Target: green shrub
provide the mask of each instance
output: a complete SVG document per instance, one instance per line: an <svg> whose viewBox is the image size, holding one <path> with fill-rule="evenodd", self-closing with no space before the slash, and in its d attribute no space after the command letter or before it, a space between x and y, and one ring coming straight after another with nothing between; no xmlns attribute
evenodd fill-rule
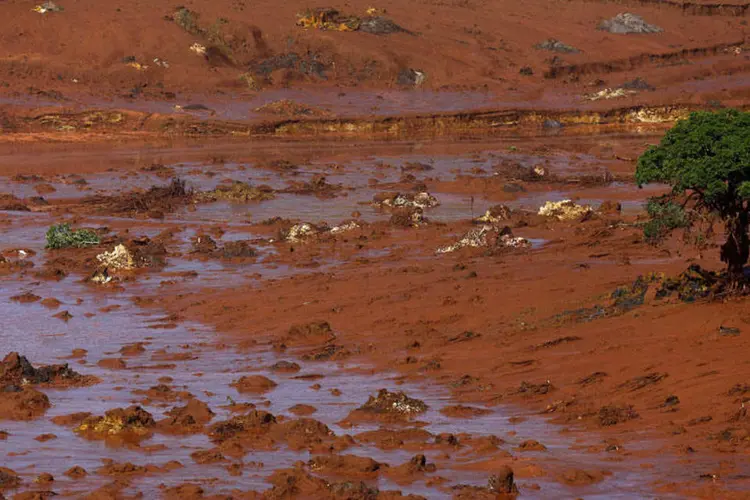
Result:
<svg viewBox="0 0 750 500"><path fill-rule="evenodd" d="M646 211L651 219L643 225L644 236L646 241L651 244L656 244L660 242L672 231L679 228L686 228L690 226L691 220L689 216L682 206L668 199L650 198L646 205Z"/></svg>
<svg viewBox="0 0 750 500"><path fill-rule="evenodd" d="M87 246L97 245L100 243L100 239L94 231L86 229L72 230L69 224L63 223L64 224L53 225L49 228L46 234L47 248L51 249L74 248L79 248Z"/></svg>

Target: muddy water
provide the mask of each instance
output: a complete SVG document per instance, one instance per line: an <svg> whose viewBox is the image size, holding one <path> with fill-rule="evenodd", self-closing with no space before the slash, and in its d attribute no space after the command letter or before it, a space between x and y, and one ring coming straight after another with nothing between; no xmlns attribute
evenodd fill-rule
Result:
<svg viewBox="0 0 750 500"><path fill-rule="evenodd" d="M4 318L0 340L5 352L19 351L36 364L57 363L79 347L89 351L82 362L68 360L78 372L101 377L101 384L81 389L45 390L53 405L44 417L30 422L0 422L0 428L11 435L1 443L0 464L21 473L28 486L42 471L54 474L56 492L73 497L108 482L109 478L94 473L104 459L146 465L179 461L182 467L171 471L135 478L127 492L154 496L160 486L200 481L209 493L235 488L261 491L268 488L267 478L273 471L310 458L308 453L281 448L272 452L249 452L244 458L243 476L231 476L223 464L197 465L190 456L192 452L213 448L206 434L177 438L157 433L139 447L118 447L80 437L69 428L51 423L52 417L84 411L100 414L109 409L140 403L159 420L175 403L143 402L144 396L132 393L158 385L160 377L170 376L173 389L187 391L213 408L216 421L228 418L227 402L251 402L275 414L291 416L287 411L295 404L310 404L318 410L312 417L328 425L339 436L378 428L370 425L343 427L338 423L379 389L401 390L428 403L430 410L420 418L428 432L500 437L506 441L501 448L509 450L528 438L538 440L548 448L546 452L526 452L517 460L518 482L525 497L633 498L650 495L649 484L666 475L679 481L680 466L668 460L649 461L653 468L640 469L637 448L631 457L584 450L602 440L575 441L540 417L512 407L493 407L487 415L468 420L445 417L439 409L455 403L446 389L434 384L403 383L395 374L371 371L367 366L300 362L303 374L321 374L320 389L313 389L311 381L270 372L269 367L281 358L265 346L240 350L220 343L222 339L206 326L164 319L158 309L141 309L134 304L135 297L160 295L166 286L171 294L212 286L228 287L310 271L273 263L274 247L260 246L260 259L247 265L195 260L186 255L191 239L205 223L220 223L226 231L221 240L253 238L242 224L274 216L332 222L346 219L353 210L361 210L363 219L375 220L384 216L368 204L379 187L368 180L377 177L379 185L399 181L402 166L411 161L429 162L433 169L423 175L449 180L478 166L489 171L496 157L429 157L417 155L397 159L384 156L355 159L332 172L323 164L307 165L296 174L283 176L239 162L214 165L199 162L169 165L198 189L211 189L224 179L239 179L283 188L289 180L306 180L316 173L326 172L329 182L345 185L345 195L331 199L285 194L272 201L249 205L211 204L173 214L162 221L137 221L113 217L89 217L86 222L153 236L170 224L182 227L166 268L125 284L122 290L99 289L79 281L82 276L71 276L59 282L37 281L29 275L0 279L0 316ZM395 489L432 498L451 498L450 487L459 484L485 485L490 472L481 465L483 457L464 450L451 456L428 450L424 454L438 466L435 475L449 479L440 486L421 480L405 486L381 477L372 483L382 489ZM2 213L2 249L23 247L38 252L32 259L40 266L44 261L44 230L56 220L45 213ZM86 176L85 191L107 193L122 186L145 187L166 181L149 174L123 176L106 173ZM461 220L471 216L468 196L437 192L442 204L427 214L438 220ZM239 394L229 384L242 374L262 373L279 383L275 389L257 398ZM567 468L611 471L604 481L590 486L570 487L559 482L555 475ZM384 451L360 442L346 451L393 465L405 463L415 454L413 450ZM120 347L143 341L145 352L124 358L127 368L113 371L96 365L103 358L120 358ZM25 291L61 301L59 309L51 310L38 303L18 304L9 297ZM566 197L566 192L548 192L517 198L515 205L533 209L545 200ZM51 179L57 190L48 197L79 198L81 190L64 179ZM0 181L0 190L30 197L31 184L5 180ZM83 480L73 481L62 474L76 464L92 473ZM541 472L523 473L523 469L543 454L545 465ZM370 259L386 258L390 249L377 249L364 254ZM314 271L333 269L342 262L324 259ZM58 438L41 443L33 439L43 433L54 433ZM66 322L52 316L63 309L73 316ZM560 159L560 170L574 168L572 159ZM195 270L196 276L174 279L174 275ZM477 197L477 211L490 202ZM511 423L510 417L525 417L522 422ZM643 443L643 448L658 447L658 443ZM534 162L531 156L519 158L521 162ZM535 248L545 242L535 239Z"/></svg>
<svg viewBox="0 0 750 500"><path fill-rule="evenodd" d="M549 450L543 453L562 467L603 468L615 472L612 477L599 485L570 489L545 476L518 482L521 488L528 482L539 486L538 496L583 494L593 498L628 498L648 492L643 486L659 477L654 473L633 472L633 464L612 462L610 456L570 450L573 443L538 417L530 414L525 422L510 424L507 417L523 415L517 408L493 408L491 414L468 421L444 417L438 410L452 403L448 393L440 387L400 383L393 374L369 373L366 367L319 363L301 363L303 374L322 374L320 390L312 390L310 381L271 373L267 368L280 358L268 350L237 351L230 348L216 349L214 333L199 325L183 324L171 329L152 329L159 313L140 311L130 303L131 295L148 291L148 284L129 287L128 292L104 296L76 283L59 283L38 288L33 285L5 282L0 297L0 311L7 320L0 340L8 351L19 350L36 362L56 362L73 348L87 348L86 364L73 365L80 372L99 376L104 382L89 388L46 391L54 407L43 418L32 422L4 422L1 427L11 435L3 444L4 462L30 481L42 471L54 474L56 490L74 495L106 483L106 478L92 474L82 481L70 481L62 474L75 463L91 472L102 466L102 459L161 465L177 459L184 467L168 473L134 479L131 491L154 492L160 484L175 485L192 481L210 485L209 492L232 488L262 490L268 487L264 479L275 469L291 467L296 460L309 460L309 454L282 449L272 452L251 452L242 459L246 463L263 463L262 467L246 467L242 478L230 477L222 465L195 465L189 454L213 447L205 435L178 438L157 434L138 449L108 446L102 442L85 440L68 429L49 422L50 417L85 411L102 414L105 410L137 403L141 398L132 392L159 384L159 378L168 375L175 390L186 390L207 403L216 413L215 421L230 417L230 413L220 407L230 401L255 403L278 415L289 415L288 409L295 404L310 404L319 410L312 416L328 425L337 434L374 430L378 426L362 425L350 430L336 424L361 403L364 397L384 387L404 391L425 401L431 409L419 419L429 423L425 429L434 434L444 433L498 436L507 439L507 448L531 438L541 441ZM65 323L50 317L50 312L40 305L14 305L8 298L22 289L57 297L74 317ZM228 385L240 373L263 373L278 382L278 387L261 397L247 399ZM437 474L450 479L449 484L485 484L487 472L452 468L439 453L426 452L428 459L438 464ZM129 368L121 371L104 370L93 364L99 359L116 356L120 347L137 341L146 343L145 353L125 358ZM348 452L395 465L408 461L414 453L404 450L384 451L368 446L357 446ZM419 481L409 486L395 485L384 479L375 483L380 489L398 489L432 498L449 498L451 494ZM175 367L161 370L153 357L155 352L190 353L194 359L170 361ZM143 407L159 419L170 406L149 403ZM41 444L33 439L43 433L54 433L58 438ZM451 464L469 466L480 457L465 456ZM100 312L103 307L121 306L107 313ZM534 491L522 489L524 496L535 497ZM334 397L329 390L338 389L342 395Z"/></svg>

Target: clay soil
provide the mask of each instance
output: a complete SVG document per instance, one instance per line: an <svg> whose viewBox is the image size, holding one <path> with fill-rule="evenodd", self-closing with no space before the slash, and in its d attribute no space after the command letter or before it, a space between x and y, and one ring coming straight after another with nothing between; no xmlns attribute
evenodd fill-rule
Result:
<svg viewBox="0 0 750 500"><path fill-rule="evenodd" d="M749 498L750 382L747 299L703 293L702 281L677 291L664 283L720 270L721 227L704 241L681 231L654 246L643 239L644 202L667 187L634 185L636 158L689 110L747 105L746 4L623 2L357 1L333 6L363 23L354 31L298 26L298 14L320 5L232 0L185 4L183 10L163 2L59 2L60 10L38 13L28 1L9 0L1 4L0 71L0 317L0 498L82 498L558 498L562 497ZM62 223L89 231L96 240L79 248L46 249L48 227ZM625 11L663 29L660 33L623 35L596 29L600 22ZM566 198L591 209L567 220L539 215L541 205ZM361 28L368 16L391 20L403 29L374 35ZM578 50L547 50L536 45L552 38ZM456 243L481 231L488 239L462 248ZM629 91L613 98L589 99L617 88ZM476 220L488 210L500 220Z"/></svg>

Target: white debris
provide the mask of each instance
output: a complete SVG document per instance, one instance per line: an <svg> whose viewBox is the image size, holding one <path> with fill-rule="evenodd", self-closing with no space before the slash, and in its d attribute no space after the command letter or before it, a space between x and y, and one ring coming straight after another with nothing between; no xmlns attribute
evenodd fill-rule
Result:
<svg viewBox="0 0 750 500"><path fill-rule="evenodd" d="M190 50L198 55L205 55L207 50L205 46L201 44L197 43L194 43L194 44L190 46Z"/></svg>
<svg viewBox="0 0 750 500"><path fill-rule="evenodd" d="M491 225L482 225L467 232L461 240L451 245L438 248L435 252L439 254L451 253L461 249L469 247L474 248L489 247L491 243L489 237L492 232L498 232L498 227ZM509 233L505 233L500 235L495 242L496 246L511 248L527 248L531 246L530 242L524 238L516 237Z"/></svg>
<svg viewBox="0 0 750 500"><path fill-rule="evenodd" d="M100 270L96 271L94 275L91 277L90 281L100 284L106 284L112 281L112 276L108 275L105 268L104 270Z"/></svg>
<svg viewBox="0 0 750 500"><path fill-rule="evenodd" d="M571 200L567 199L557 202L547 201L544 206L540 207L538 214L547 217L554 217L560 220L575 220L587 215L593 211L589 205L579 205Z"/></svg>
<svg viewBox="0 0 750 500"><path fill-rule="evenodd" d="M503 221L510 219L512 214L511 209L504 205L497 205L487 210L484 215L476 218L474 222L480 223L497 224Z"/></svg>
<svg viewBox="0 0 750 500"><path fill-rule="evenodd" d="M414 78L414 86L417 87L421 86L425 81L426 80L426 76L423 71L413 70Z"/></svg>
<svg viewBox="0 0 750 500"><path fill-rule="evenodd" d="M632 90L628 90L621 88L606 88L602 90L591 94L584 95L584 99L591 101L595 101L603 99L606 100L625 97L635 94L636 92Z"/></svg>
<svg viewBox="0 0 750 500"><path fill-rule="evenodd" d="M135 264L131 253L123 244L119 244L110 252L104 252L101 254L97 255L97 259L106 269L113 270L129 270L135 268Z"/></svg>
<svg viewBox="0 0 750 500"><path fill-rule="evenodd" d="M165 68L169 68L169 63L166 61L159 58L154 58L152 62L158 66Z"/></svg>
<svg viewBox="0 0 750 500"><path fill-rule="evenodd" d="M40 5L35 6L32 10L40 14L45 14L51 12L62 12L64 9L60 7L51 1L47 1Z"/></svg>
<svg viewBox="0 0 750 500"><path fill-rule="evenodd" d="M331 228L329 232L332 234L337 234L354 230L359 228L360 226L359 224L351 220L350 222Z"/></svg>
<svg viewBox="0 0 750 500"><path fill-rule="evenodd" d="M317 234L317 230L310 224L306 223L300 223L292 226L285 235L284 239L288 242L294 243L301 242L311 236Z"/></svg>
<svg viewBox="0 0 750 500"><path fill-rule="evenodd" d="M396 208L417 208L422 209L431 208L439 205L439 202L436 197L426 192L421 192L414 194L397 194L395 197L384 200L381 205Z"/></svg>
<svg viewBox="0 0 750 500"><path fill-rule="evenodd" d="M519 237L515 237L510 234L505 234L500 237L499 241L502 246L510 248L531 248L531 242L525 238Z"/></svg>

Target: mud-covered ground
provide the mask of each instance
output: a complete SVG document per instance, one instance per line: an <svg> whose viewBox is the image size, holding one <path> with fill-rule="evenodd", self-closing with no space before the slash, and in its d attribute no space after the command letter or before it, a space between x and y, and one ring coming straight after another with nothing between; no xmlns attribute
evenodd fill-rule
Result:
<svg viewBox="0 0 750 500"><path fill-rule="evenodd" d="M452 141L343 142L184 143L166 147L43 145L5 148L2 164L2 354L0 408L2 495L29 499L52 493L68 497L261 498L493 498L519 494L523 497L742 497L748 484L744 302L686 301L664 284L694 264L719 270L715 241L697 249L676 237L656 247L642 241L643 201L665 188L638 189L632 182L633 160L644 143L658 141L661 127L636 131L604 131L596 135L562 133ZM59 223L93 231L99 242L81 248L45 249L47 228ZM538 214L546 201L575 200L570 220Z"/></svg>
<svg viewBox="0 0 750 500"><path fill-rule="evenodd" d="M712 293L722 234L677 233L657 246L644 241L645 201L668 187L634 185L635 161L671 124L694 109L747 108L747 4L658 1L491 2L487 0L351 2L339 5L233 0L196 3L64 1L39 3L7 0L0 7L0 251L0 499L5 498L456 498L746 498L750 486L746 302Z"/></svg>

